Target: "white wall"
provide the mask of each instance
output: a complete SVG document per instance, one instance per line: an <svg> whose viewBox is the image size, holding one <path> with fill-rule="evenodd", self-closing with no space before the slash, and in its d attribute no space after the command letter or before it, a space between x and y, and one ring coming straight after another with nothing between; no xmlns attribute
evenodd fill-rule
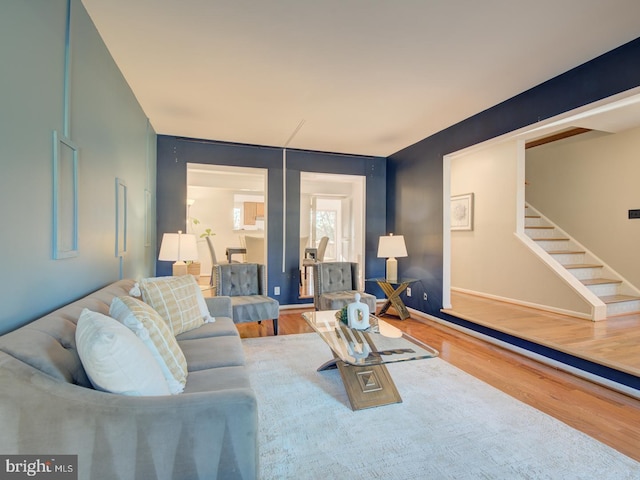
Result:
<svg viewBox="0 0 640 480"><path fill-rule="evenodd" d="M70 138L79 148L79 253L77 257L60 260L52 260L52 131L64 131L63 113L64 103L63 88L67 0L4 1L0 18L0 59L3 69L0 79L0 160L2 171L0 178L0 261L3 275L0 279L0 333L9 330L118 279L121 273L120 261L115 255L115 177L123 178L129 188L128 235L129 250L122 263L122 276L139 277L153 274L155 250L155 206L151 205L151 245L145 247L145 188L155 200L155 133L106 48L79 0L72 0L70 100Z"/></svg>
<svg viewBox="0 0 640 480"><path fill-rule="evenodd" d="M526 163L526 176L529 183L526 192L526 200L637 287L640 287L640 257L637 253L637 248L640 243L640 219L628 219L628 209L640 209L640 127L619 133L596 136L581 136L527 150Z"/></svg>
<svg viewBox="0 0 640 480"><path fill-rule="evenodd" d="M474 231L451 231L451 286L475 292L531 304L551 307L555 309L585 314L590 312L590 307L522 244L514 234L516 229L517 157L517 142L506 142L455 158L451 161L451 196L474 192Z"/></svg>
<svg viewBox="0 0 640 480"><path fill-rule="evenodd" d="M226 247L240 246L240 241L238 236L233 230L234 191L210 187L188 186L188 198L196 200L190 209L190 216L199 220L201 224L189 226L189 233L197 233L201 267L201 275L209 275L211 270L211 259L205 239L198 238L207 228L211 228L214 233L213 240L217 259L222 261L226 258L225 253Z"/></svg>

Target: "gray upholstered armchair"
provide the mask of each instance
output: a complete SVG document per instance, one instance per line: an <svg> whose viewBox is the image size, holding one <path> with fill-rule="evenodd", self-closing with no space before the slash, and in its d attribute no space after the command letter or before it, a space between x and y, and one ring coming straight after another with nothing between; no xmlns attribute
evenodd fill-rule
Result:
<svg viewBox="0 0 640 480"><path fill-rule="evenodd" d="M358 264L349 262L325 262L314 264L314 303L316 310L339 310L344 306L355 301L355 294L360 293L362 302L368 304L371 315L376 313L376 297L372 295L358 290Z"/></svg>
<svg viewBox="0 0 640 480"><path fill-rule="evenodd" d="M264 265L252 263L215 264L215 274L216 296L229 296L231 299L234 323L252 322L256 321L259 323L263 320L273 320L274 335L277 335L278 331L279 301L266 296L266 270Z"/></svg>

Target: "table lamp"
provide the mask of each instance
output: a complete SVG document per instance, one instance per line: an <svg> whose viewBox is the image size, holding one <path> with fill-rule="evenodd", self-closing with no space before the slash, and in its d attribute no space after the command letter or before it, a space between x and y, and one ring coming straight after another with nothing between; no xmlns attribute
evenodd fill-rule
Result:
<svg viewBox="0 0 640 480"><path fill-rule="evenodd" d="M196 236L193 234L183 234L181 230L176 233L164 233L158 259L162 261L175 261L172 272L173 276L187 275L187 265L184 261L193 261L198 260L198 253Z"/></svg>
<svg viewBox="0 0 640 480"><path fill-rule="evenodd" d="M377 254L378 258L387 258L386 265L386 280L392 282L397 282L398 278L397 273L397 262L396 257L404 257L408 256L403 235L398 235L394 236L392 233L387 236L381 236L379 239L378 252Z"/></svg>

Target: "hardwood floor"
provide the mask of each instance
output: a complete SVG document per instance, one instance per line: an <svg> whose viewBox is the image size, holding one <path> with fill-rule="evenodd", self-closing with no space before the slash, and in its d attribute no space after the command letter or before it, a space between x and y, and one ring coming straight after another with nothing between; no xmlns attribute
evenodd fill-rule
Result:
<svg viewBox="0 0 640 480"><path fill-rule="evenodd" d="M388 314L384 319L416 338L438 349L442 359L519 400L554 417L559 420L640 462L640 401L592 383L437 323L423 318L411 318L401 321ZM283 335L312 332L301 317L301 313L309 309L281 310L279 320L279 334ZM271 321L260 324L238 324L242 338L273 335ZM594 335L598 333L600 327L593 325ZM575 344L582 342L574 337ZM609 329L614 332L617 327L613 326Z"/></svg>
<svg viewBox="0 0 640 480"><path fill-rule="evenodd" d="M546 346L636 376L640 376L640 315L635 314L613 317L603 321L596 322L520 306L503 302L498 302L482 297L452 291L451 296L453 308L444 311L460 318Z"/></svg>

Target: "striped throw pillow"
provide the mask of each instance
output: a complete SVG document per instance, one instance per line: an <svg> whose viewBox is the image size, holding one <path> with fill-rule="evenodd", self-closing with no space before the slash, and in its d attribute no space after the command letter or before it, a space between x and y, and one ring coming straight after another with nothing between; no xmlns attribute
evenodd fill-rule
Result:
<svg viewBox="0 0 640 480"><path fill-rule="evenodd" d="M143 300L159 313L162 318L166 321L174 336L199 327L205 323L198 302L198 295L202 295L200 289L192 275L174 277L161 277L141 279L139 284Z"/></svg>
<svg viewBox="0 0 640 480"><path fill-rule="evenodd" d="M181 393L186 383L187 375L187 363L183 353L163 318L152 308L142 301L132 297L123 296L114 298L111 303L109 312L110 316L114 318L126 326L137 335L151 352L160 366L169 386L169 390L173 394Z"/></svg>

